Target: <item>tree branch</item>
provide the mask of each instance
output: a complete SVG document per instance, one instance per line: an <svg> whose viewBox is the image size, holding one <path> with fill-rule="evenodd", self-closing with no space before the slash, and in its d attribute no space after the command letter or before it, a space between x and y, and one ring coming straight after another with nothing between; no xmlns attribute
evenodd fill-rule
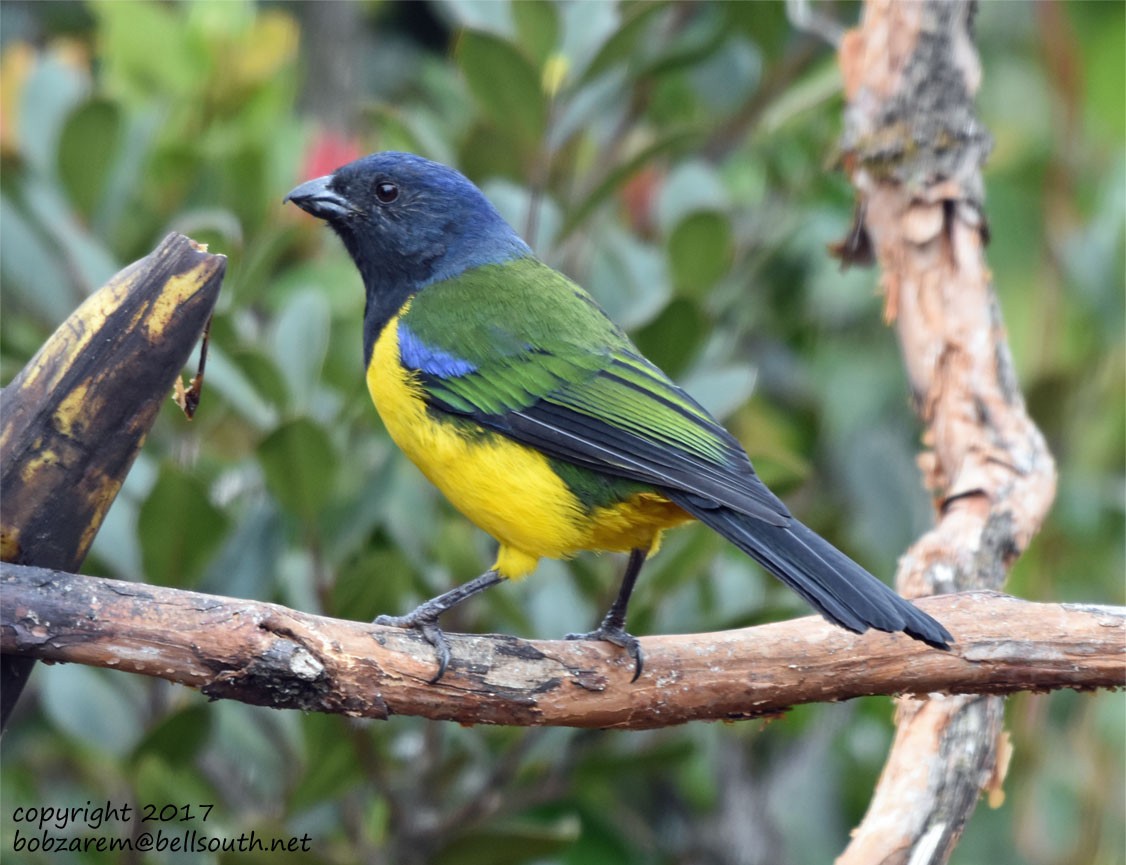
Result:
<svg viewBox="0 0 1126 865"><path fill-rule="evenodd" d="M75 662L145 674L196 687L211 698L228 698L259 705L380 718L397 714L473 723L648 729L697 720L747 719L775 714L800 703L835 701L876 694L929 694L939 706L948 702L935 694L1001 694L1031 689L1123 687L1126 683L1126 608L1033 603L987 592L924 599L920 605L947 625L959 640L952 652L935 651L905 637L872 632L859 637L813 617L728 632L643 638L645 674L631 686L632 662L616 648L598 642L528 641L506 636L449 635L453 653L451 668L438 684L428 683L435 670L434 650L417 635L403 630L309 615L280 606L3 563L0 567L0 648L51 661Z"/></svg>
<svg viewBox="0 0 1126 865"><path fill-rule="evenodd" d="M1038 531L1055 495L1055 466L1041 434L1027 414L1015 377L983 248L986 238L981 167L992 143L973 106L982 71L972 39L973 2L867 0L861 25L842 39L839 56L848 101L841 159L856 189L859 203L857 227L837 251L846 263L876 259L881 265L886 317L896 328L917 409L927 427L920 462L928 487L934 490L938 523L902 558L896 584L907 595L1001 587L1011 565ZM1006 762L1002 704L998 699L961 699L939 702L900 701L897 735L869 811L837 865L946 863L984 787L1001 783Z"/></svg>

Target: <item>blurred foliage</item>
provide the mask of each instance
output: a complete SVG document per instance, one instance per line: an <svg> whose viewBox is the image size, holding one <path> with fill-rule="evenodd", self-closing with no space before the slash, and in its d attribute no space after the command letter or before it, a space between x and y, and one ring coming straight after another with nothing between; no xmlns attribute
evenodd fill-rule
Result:
<svg viewBox="0 0 1126 865"><path fill-rule="evenodd" d="M7 382L80 298L177 229L230 256L200 413L191 424L169 406L95 542L88 571L264 600L358 620L401 610L487 567L491 544L438 497L390 445L367 399L361 369L362 287L331 234L280 199L294 184L371 149L409 149L463 168L546 259L584 283L653 358L728 421L768 481L803 519L883 575L932 517L913 462L920 443L893 337L882 324L874 271L839 271L824 249L848 229L852 197L845 178L828 172L842 105L833 51L789 26L782 4L476 2L327 4L108 2L0 5L1 378ZM196 692L124 674L75 666L39 669L4 741L3 831L7 856L16 805L214 803L209 819L186 824L212 835L312 835L310 862L466 863L770 863L831 861L864 811L890 737L888 700L802 708L771 724L703 725L640 734L468 728L397 718L381 724L207 702ZM980 109L997 142L987 172L991 264L1027 400L1060 462L1060 495L1048 525L1014 570L1009 590L1032 599L1123 603L1125 158L1122 92L1126 8L1119 4L985 4L977 20L984 70ZM1016 751L1001 808L979 807L954 863L1122 863L1124 711L1121 696L1061 693L1013 698L1008 715ZM728 628L807 612L797 599L705 530L676 531L646 573L630 621L638 634ZM549 637L590 626L613 592L620 561L587 556L570 563L544 562L536 579L498 589L451 615L450 627ZM324 101L341 67L363 99L341 107ZM153 852L130 862L190 861ZM93 851L66 861L122 861ZM856 6L816 5L852 19ZM344 114L347 129L317 119ZM230 854L191 861L251 861Z"/></svg>

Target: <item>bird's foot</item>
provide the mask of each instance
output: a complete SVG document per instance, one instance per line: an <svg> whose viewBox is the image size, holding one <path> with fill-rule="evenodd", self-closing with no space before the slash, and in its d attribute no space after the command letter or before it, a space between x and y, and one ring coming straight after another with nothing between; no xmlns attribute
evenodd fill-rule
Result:
<svg viewBox="0 0 1126 865"><path fill-rule="evenodd" d="M498 583L503 579L496 571L492 569L474 579L425 602L406 615L401 616L379 615L372 624L418 630L435 649L439 666L436 675L430 680L430 684L435 684L442 678L450 662L450 649L447 639L437 623L442 614L468 598Z"/></svg>
<svg viewBox="0 0 1126 865"><path fill-rule="evenodd" d="M638 639L627 632L622 624L610 623L604 620L598 628L588 633L574 634L567 634L565 640L596 640L605 641L624 649L633 660L635 669L631 682L636 682L642 673L643 669L643 653Z"/></svg>
<svg viewBox="0 0 1126 865"><path fill-rule="evenodd" d="M437 623L438 615L426 609L426 604L404 616L379 615L372 623L377 625L417 630L435 649L438 662L438 671L428 682L434 684L441 680L450 662L450 648L447 638Z"/></svg>

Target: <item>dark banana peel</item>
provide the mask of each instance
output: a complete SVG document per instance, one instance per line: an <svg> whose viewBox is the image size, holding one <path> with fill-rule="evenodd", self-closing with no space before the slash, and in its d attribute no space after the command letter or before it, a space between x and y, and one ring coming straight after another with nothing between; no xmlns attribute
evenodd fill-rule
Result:
<svg viewBox="0 0 1126 865"><path fill-rule="evenodd" d="M159 411L166 402L209 319L218 296L226 265L226 256L213 254L183 235L169 234L152 253L121 271L76 309L0 395L0 560L70 571L77 571ZM4 728L34 663L34 659L3 654L0 658L0 731ZM15 618L33 626L34 611L16 611Z"/></svg>

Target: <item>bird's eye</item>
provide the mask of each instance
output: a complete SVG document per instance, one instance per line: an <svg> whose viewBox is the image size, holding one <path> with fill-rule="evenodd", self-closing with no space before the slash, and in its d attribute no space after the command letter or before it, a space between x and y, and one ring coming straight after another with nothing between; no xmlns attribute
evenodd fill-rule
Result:
<svg viewBox="0 0 1126 865"><path fill-rule="evenodd" d="M377 200L385 205L394 202L399 196L399 187L393 183L386 181L378 181L375 185L374 189Z"/></svg>

